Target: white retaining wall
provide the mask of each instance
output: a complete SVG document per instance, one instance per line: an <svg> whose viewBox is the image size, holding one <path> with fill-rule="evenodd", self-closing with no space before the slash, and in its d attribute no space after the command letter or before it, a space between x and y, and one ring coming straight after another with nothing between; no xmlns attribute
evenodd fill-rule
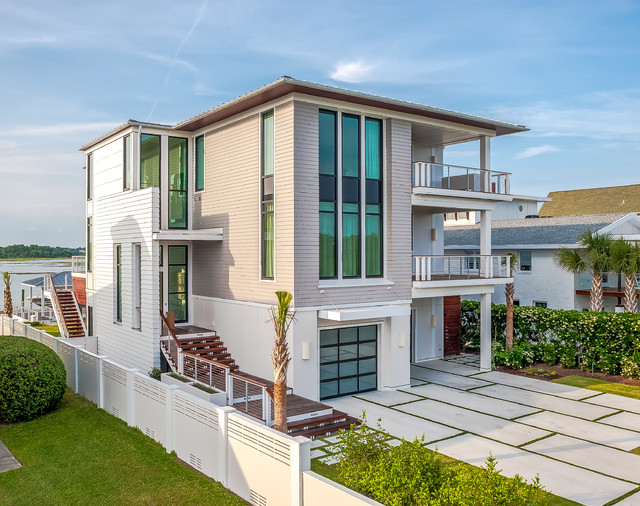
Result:
<svg viewBox="0 0 640 506"><path fill-rule="evenodd" d="M168 385L88 351L61 338L56 338L1 314L0 319L0 335L20 335L41 342L55 351L61 357L67 372L67 385L75 392L89 399L102 409L136 427L165 447L168 452L175 451L179 458L251 503L258 505L310 505L330 504L352 506L378 503L322 477L310 471L310 440L302 437L290 437L257 422L229 407L219 407L179 390L177 385Z"/></svg>

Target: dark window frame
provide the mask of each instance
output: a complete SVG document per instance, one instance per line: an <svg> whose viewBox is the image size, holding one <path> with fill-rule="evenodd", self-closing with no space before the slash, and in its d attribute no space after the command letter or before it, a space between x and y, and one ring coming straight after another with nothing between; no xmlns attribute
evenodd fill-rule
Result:
<svg viewBox="0 0 640 506"><path fill-rule="evenodd" d="M122 323L123 304L122 303L123 276L122 269L122 244L115 244L115 275L116 295L115 299L116 304L115 319L115 323Z"/></svg>
<svg viewBox="0 0 640 506"><path fill-rule="evenodd" d="M194 192L199 192L204 191L205 187L204 153L205 149L205 135L200 135L194 139L194 171L195 175L194 180ZM202 167L199 167L200 153L202 149ZM199 145L200 141L202 142L202 146Z"/></svg>
<svg viewBox="0 0 640 506"><path fill-rule="evenodd" d="M275 279L275 169L275 112L273 108L261 114L261 133L260 174L261 178L260 183L260 279L270 281ZM265 130L264 126L265 118L272 118L273 124L272 132L273 136L273 170L271 174L265 174L265 159L266 153ZM267 250L265 246L265 226L270 215L272 219L272 231L271 244L269 247L271 251L270 265L272 275L266 275L264 271L268 271L267 263L269 259L267 255ZM267 211L269 203L271 208Z"/></svg>
<svg viewBox="0 0 640 506"><path fill-rule="evenodd" d="M333 203L334 211L327 211L319 210L319 215L333 215L334 241L333 258L334 274L331 276L323 276L319 275L319 279L338 279L338 253L341 242L338 237L338 205L339 201L338 190L338 123L338 113L335 111L320 109L318 118L322 114L333 116L334 129L333 136L333 145L334 149L333 156L333 174L319 173L319 195L321 191L323 179L329 180L331 177L333 184L333 200L319 200L320 203Z"/></svg>
<svg viewBox="0 0 640 506"><path fill-rule="evenodd" d="M92 153L88 153L87 156L86 168L87 172L86 177L87 175L87 182L86 180L87 185L86 189L87 197L87 201L91 201L93 197L92 193L93 177L93 166Z"/></svg>
<svg viewBox="0 0 640 506"><path fill-rule="evenodd" d="M170 302L171 295L175 294L184 293L185 295L185 320L175 320L176 323L184 323L189 321L189 276L189 249L188 245L180 244L176 245L168 245L167 260L167 275L169 284L167 288L167 300L169 304ZM184 266L185 270L185 288L184 292L173 292L170 290L171 274L171 266ZM185 257L184 264L172 263L170 252L172 248L184 248L185 252L184 259ZM169 306L168 311L172 310Z"/></svg>
<svg viewBox="0 0 640 506"><path fill-rule="evenodd" d="M167 154L168 162L170 162L170 156L169 156L171 140L174 139L183 140L184 142L186 152L185 155L185 164L184 173L185 181L183 190L177 190L171 189L170 181L168 181L167 187L168 193L167 197L168 201L168 205L167 209L168 217L167 228L173 230L187 230L189 225L188 212L189 208L188 195L188 173L189 145L188 138L173 136L167 136ZM171 225L171 192L176 193L184 193L184 217L185 225L180 227ZM167 173L169 179L171 175L170 167L167 165Z"/></svg>
<svg viewBox="0 0 640 506"><path fill-rule="evenodd" d="M128 134L123 137L123 191L130 190L132 185L131 160L131 134Z"/></svg>

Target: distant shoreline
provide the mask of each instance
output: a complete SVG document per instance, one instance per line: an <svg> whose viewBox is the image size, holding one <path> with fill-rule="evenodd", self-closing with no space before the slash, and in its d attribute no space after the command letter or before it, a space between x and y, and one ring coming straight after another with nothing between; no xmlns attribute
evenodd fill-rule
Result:
<svg viewBox="0 0 640 506"><path fill-rule="evenodd" d="M18 258L0 258L0 262L5 261L21 261L44 260L67 260L71 261L71 257L63 256L65 257L36 257Z"/></svg>

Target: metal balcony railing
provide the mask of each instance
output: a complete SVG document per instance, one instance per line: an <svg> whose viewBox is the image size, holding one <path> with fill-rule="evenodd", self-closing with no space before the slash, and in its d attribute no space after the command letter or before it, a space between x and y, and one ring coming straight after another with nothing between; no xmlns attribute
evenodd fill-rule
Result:
<svg viewBox="0 0 640 506"><path fill-rule="evenodd" d="M72 256L72 273L82 273L82 274L86 273L86 256Z"/></svg>
<svg viewBox="0 0 640 506"><path fill-rule="evenodd" d="M507 278L510 274L510 255L413 255L413 275L415 281L430 281L476 279Z"/></svg>
<svg viewBox="0 0 640 506"><path fill-rule="evenodd" d="M436 188L463 191L479 192L510 195L510 183L509 179L510 173L460 166L417 161L412 163L412 187Z"/></svg>

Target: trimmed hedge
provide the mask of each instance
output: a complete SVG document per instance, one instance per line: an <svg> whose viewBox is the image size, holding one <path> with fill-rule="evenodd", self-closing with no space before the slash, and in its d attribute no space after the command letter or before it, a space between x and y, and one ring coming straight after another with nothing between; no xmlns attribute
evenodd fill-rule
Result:
<svg viewBox="0 0 640 506"><path fill-rule="evenodd" d="M66 371L63 363L55 352L43 344L23 337L7 336L0 336L0 423L12 423L34 419L46 413L56 409L59 405L66 388Z"/></svg>
<svg viewBox="0 0 640 506"><path fill-rule="evenodd" d="M609 374L622 374L629 377L640 377L640 314L559 310L527 306L514 306L514 348L510 353L504 350L506 319L506 305L492 305L492 330L494 359L497 365L506 365L517 369L539 361L552 366L558 364L567 368L579 367L586 371L599 371ZM475 301L462 301L462 338L471 347L479 345L479 303Z"/></svg>

